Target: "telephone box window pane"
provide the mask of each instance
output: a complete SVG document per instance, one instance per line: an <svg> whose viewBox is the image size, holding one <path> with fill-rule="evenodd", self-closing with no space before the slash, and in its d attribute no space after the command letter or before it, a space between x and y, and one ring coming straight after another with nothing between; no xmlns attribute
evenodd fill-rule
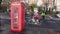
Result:
<svg viewBox="0 0 60 34"><path fill-rule="evenodd" d="M14 8L14 12L15 14L18 10L18 8Z"/></svg>
<svg viewBox="0 0 60 34"><path fill-rule="evenodd" d="M14 22L17 22L17 18L16 19L15 17Z"/></svg>

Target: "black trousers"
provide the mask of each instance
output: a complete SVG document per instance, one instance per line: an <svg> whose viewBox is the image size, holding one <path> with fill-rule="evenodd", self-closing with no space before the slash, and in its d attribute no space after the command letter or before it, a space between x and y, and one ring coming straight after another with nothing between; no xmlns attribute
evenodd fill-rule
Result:
<svg viewBox="0 0 60 34"><path fill-rule="evenodd" d="M45 18L45 16L42 16L43 21Z"/></svg>

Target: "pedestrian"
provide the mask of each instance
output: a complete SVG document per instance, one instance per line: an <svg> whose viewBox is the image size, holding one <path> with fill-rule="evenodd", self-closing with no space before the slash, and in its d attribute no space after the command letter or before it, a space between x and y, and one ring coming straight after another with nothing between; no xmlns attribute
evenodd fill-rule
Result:
<svg viewBox="0 0 60 34"><path fill-rule="evenodd" d="M35 24L38 24L39 22L40 16L38 12L38 9L36 8L34 8L34 14Z"/></svg>
<svg viewBox="0 0 60 34"><path fill-rule="evenodd" d="M33 10L32 6L29 6L26 11L26 17L27 17L26 19L30 24L33 17Z"/></svg>
<svg viewBox="0 0 60 34"><path fill-rule="evenodd" d="M42 19L43 21L45 18L45 12L43 12L41 13Z"/></svg>
<svg viewBox="0 0 60 34"><path fill-rule="evenodd" d="M34 14L33 7L31 6L29 6L29 11L31 15L31 17L32 19Z"/></svg>

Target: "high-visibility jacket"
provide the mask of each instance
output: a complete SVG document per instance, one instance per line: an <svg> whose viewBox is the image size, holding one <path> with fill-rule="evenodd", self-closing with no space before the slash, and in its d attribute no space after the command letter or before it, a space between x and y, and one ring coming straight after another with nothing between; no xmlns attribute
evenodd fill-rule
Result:
<svg viewBox="0 0 60 34"><path fill-rule="evenodd" d="M45 13L42 13L41 16L45 16Z"/></svg>

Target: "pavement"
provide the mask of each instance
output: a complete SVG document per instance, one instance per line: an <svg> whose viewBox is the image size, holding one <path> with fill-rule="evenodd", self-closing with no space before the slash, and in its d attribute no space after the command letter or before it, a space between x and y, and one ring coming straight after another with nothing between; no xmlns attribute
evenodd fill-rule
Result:
<svg viewBox="0 0 60 34"><path fill-rule="evenodd" d="M50 34L52 30L53 33L51 34L57 34L57 33L53 31L57 31L56 30L49 28L44 28L34 25L28 24L26 25L25 26L25 30L22 32L21 33L11 32L10 27L10 25L6 25L5 29L6 28L4 31L1 31L1 34ZM49 29L50 29L50 30L49 31Z"/></svg>
<svg viewBox="0 0 60 34"><path fill-rule="evenodd" d="M56 17L58 16L53 16L48 14L48 16L47 14L45 18L48 20L51 20L49 19L54 20L60 20L60 18Z"/></svg>
<svg viewBox="0 0 60 34"><path fill-rule="evenodd" d="M25 30L22 32L21 33L14 33L14 32L11 32L11 29L10 29L10 20L8 16L5 16L3 17L3 15L6 15L4 14L2 15L3 18L1 19L1 22L2 24L5 24L5 30L4 31L0 31L1 32L1 34L59 34L60 33L60 20L46 20L41 23L40 25L35 25L35 24L28 24L26 23L26 25L25 25ZM6 18L5 18L6 17ZM8 17L8 18L7 17Z"/></svg>
<svg viewBox="0 0 60 34"><path fill-rule="evenodd" d="M39 26L39 25L26 24L25 26L25 30L22 32L22 34L45 34L49 34L50 31L47 30L52 29L52 31L60 31L60 24L58 23L55 24L51 22L52 23L48 23L44 22L45 23L41 23L43 24ZM5 25L5 30L0 32L2 33L1 34L18 34L17 33L12 32L11 33L10 26L9 24L8 24ZM21 34L21 33L18 33L19 34ZM7 21L6 19L5 21ZM55 32L53 33L55 34ZM49 22L49 21L48 20L48 22ZM57 20L57 22L58 22L58 21Z"/></svg>

